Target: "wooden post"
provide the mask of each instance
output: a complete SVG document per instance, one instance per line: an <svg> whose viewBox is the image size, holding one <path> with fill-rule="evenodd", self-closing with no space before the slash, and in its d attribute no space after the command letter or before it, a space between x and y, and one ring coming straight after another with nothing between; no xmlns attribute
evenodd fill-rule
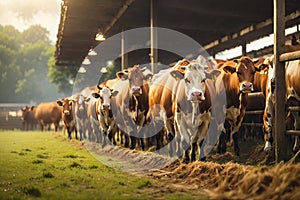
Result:
<svg viewBox="0 0 300 200"><path fill-rule="evenodd" d="M127 68L128 68L128 55L125 50L126 42L125 38L124 31L122 31L121 46L121 70L123 70Z"/></svg>
<svg viewBox="0 0 300 200"><path fill-rule="evenodd" d="M246 43L243 43L242 46L242 56L246 56L247 55L246 48Z"/></svg>
<svg viewBox="0 0 300 200"><path fill-rule="evenodd" d="M150 39L151 47L150 45L151 50L150 51L151 69L152 73L156 73L157 68L158 56L158 51L157 46L158 48L157 41L157 30L153 27L157 27L159 25L157 24L158 18L158 0L150 0Z"/></svg>
<svg viewBox="0 0 300 200"><path fill-rule="evenodd" d="M287 161L290 157L289 152L293 149L289 149L290 147L287 136L285 135L286 131L286 112L285 108L286 102L286 93L285 70L285 63L280 61L280 55L284 52L285 48L285 0L274 0L274 53L275 75L275 103L276 101L275 108L275 124L274 128L275 150L275 159L277 164L281 161Z"/></svg>

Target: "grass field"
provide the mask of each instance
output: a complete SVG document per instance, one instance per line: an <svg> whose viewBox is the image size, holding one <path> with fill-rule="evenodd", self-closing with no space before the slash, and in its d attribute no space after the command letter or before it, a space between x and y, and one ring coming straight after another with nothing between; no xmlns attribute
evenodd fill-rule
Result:
<svg viewBox="0 0 300 200"><path fill-rule="evenodd" d="M25 132L21 131L0 131L0 199L32 199L36 198L47 199L206 199L201 191L192 194L183 190L172 189L165 183L151 179L146 176L140 175L135 175L107 167L94 158L79 141L73 140L69 141L66 137L58 133L49 132L29 131Z"/></svg>

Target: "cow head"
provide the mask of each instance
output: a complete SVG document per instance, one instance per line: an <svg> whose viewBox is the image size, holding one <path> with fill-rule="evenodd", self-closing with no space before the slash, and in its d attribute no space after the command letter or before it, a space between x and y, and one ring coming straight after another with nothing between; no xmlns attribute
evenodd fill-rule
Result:
<svg viewBox="0 0 300 200"><path fill-rule="evenodd" d="M76 103L76 107L78 108L75 108L79 110L77 111L84 111L86 108L86 103L89 102L90 98L86 97L81 94L77 95L75 99L72 99L73 102Z"/></svg>
<svg viewBox="0 0 300 200"><path fill-rule="evenodd" d="M174 70L169 73L177 80L182 80L182 78L185 82L185 89L187 100L194 102L197 102L205 100L205 86L206 74L205 69L208 67L205 58L201 56L200 56L196 59L198 60L189 61L185 59L178 61L174 67Z"/></svg>
<svg viewBox="0 0 300 200"><path fill-rule="evenodd" d="M59 106L62 106L62 113L67 116L70 116L72 113L72 103L73 103L71 98L63 98L65 99L58 100L57 103Z"/></svg>
<svg viewBox="0 0 300 200"><path fill-rule="evenodd" d="M98 84L97 87L99 91L97 94L97 92L93 93L92 94L93 97L98 99L98 104L97 108L98 112L104 111L108 111L110 108L110 101L112 96L116 96L118 93L118 91L114 91L114 90L107 87L108 86L100 87Z"/></svg>
<svg viewBox="0 0 300 200"><path fill-rule="evenodd" d="M239 91L243 93L248 93L253 91L254 89L253 85L254 79L254 75L256 72L262 70L254 65L256 61L252 61L249 57L242 57L239 59L237 59L233 61L225 62L224 64L221 68L225 73L230 74L236 74L239 84Z"/></svg>
<svg viewBox="0 0 300 200"><path fill-rule="evenodd" d="M119 79L124 80L128 80L129 82L129 89L130 95L139 96L143 93L142 87L145 81L149 80L152 76L153 75L146 67L141 69L138 64L134 66L126 70L121 71L116 74Z"/></svg>
<svg viewBox="0 0 300 200"><path fill-rule="evenodd" d="M24 123L29 113L30 109L30 107L26 106L22 108L21 111L22 111L21 118L22 122Z"/></svg>

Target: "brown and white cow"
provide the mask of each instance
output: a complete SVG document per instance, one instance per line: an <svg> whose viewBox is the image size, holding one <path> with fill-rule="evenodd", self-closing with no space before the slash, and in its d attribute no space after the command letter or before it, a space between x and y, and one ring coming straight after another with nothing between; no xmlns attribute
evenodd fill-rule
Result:
<svg viewBox="0 0 300 200"><path fill-rule="evenodd" d="M36 106L32 106L30 107L26 106L21 109L22 114L21 118L24 129L25 130L34 130L34 128L38 123L38 122L34 116L34 111L36 108Z"/></svg>
<svg viewBox="0 0 300 200"><path fill-rule="evenodd" d="M264 120L265 142L265 146L264 150L267 151L271 149L273 140L272 133L272 126L274 122L275 110L275 92L274 94L275 86L275 67L273 63L273 56L271 56L269 60L269 74L267 86L267 91L266 104L264 116ZM287 92L286 97L288 107L289 106L299 106L300 104L300 60L290 61L285 63L286 77L286 88ZM294 124L294 129L299 131L300 127L300 112L291 112L291 116L293 116ZM299 139L298 135L295 139L293 150L295 152L300 149Z"/></svg>
<svg viewBox="0 0 300 200"><path fill-rule="evenodd" d="M117 144L115 139L114 134L117 133L118 129L112 114L111 107L111 98L117 95L119 91L115 91L106 86L105 83L101 84L103 87L97 84L98 92L93 93L92 96L97 99L96 104L95 102L96 112L99 122L100 134L100 138L99 139L103 146L104 145L106 144L106 136L113 144Z"/></svg>
<svg viewBox="0 0 300 200"><path fill-rule="evenodd" d="M149 104L150 108L147 120L156 121L157 126L151 127L150 125L149 129L159 133L163 127L162 124L165 124L165 129L167 132L167 136L172 144L170 144L172 156L174 152L179 156L184 153L183 160L185 162L196 160L196 150L199 149L199 159L205 159L202 142L206 136L210 121L211 115L211 101L209 91L205 82L207 75L204 71L207 67L206 59L200 55L197 60L190 61L186 59L178 61L174 67L169 69L164 70L153 76L152 82L149 93Z"/></svg>
<svg viewBox="0 0 300 200"><path fill-rule="evenodd" d="M253 111L264 110L265 108L266 86L268 78L268 65L269 64L265 63L266 58L262 57L261 58L253 59L257 68L261 69L260 73L255 73L254 77L253 88L254 86L254 91L252 91L258 93L254 96L249 94L248 97L248 102L246 108L246 112L249 111ZM250 124L242 127L240 131L244 136L245 137L249 137L262 139L263 137L263 130L261 126L255 125L259 123L263 124L263 113L259 114L251 114L247 115L247 113L244 117L243 122L244 123ZM262 92L259 95L258 92Z"/></svg>
<svg viewBox="0 0 300 200"><path fill-rule="evenodd" d="M114 91L118 91L118 95L113 98L111 102L112 110L115 120L121 132L125 133L125 135L130 136L130 148L133 149L135 148L137 138L140 138L141 144L141 148L144 150L145 147L143 137L142 130L145 123L145 119L148 111L148 97L149 87L148 83L149 77L153 74L144 75L143 72L147 71L146 68L140 68L139 65L135 65L135 66L119 72L116 74L119 80L117 82L114 87ZM129 138L125 136L125 146L129 146Z"/></svg>
<svg viewBox="0 0 300 200"><path fill-rule="evenodd" d="M225 129L221 132L218 148L218 153L226 153L225 128L229 133L230 137L233 142L235 155L239 155L240 149L238 145L238 136L237 134L241 126L245 113L248 97L248 93L254 91L254 84L253 86L255 72L263 70L255 66L255 65L252 59L248 57L242 56L241 58L233 61L228 61L222 64L222 65L219 69L221 73L218 77L216 81L216 86L217 90L224 89L226 93L226 107L224 108L226 115L226 120L224 125ZM220 87L224 85L224 88Z"/></svg>
<svg viewBox="0 0 300 200"><path fill-rule="evenodd" d="M44 126L46 125L50 125L53 123L55 127L55 132L57 132L61 118L62 114L61 116L62 109L58 106L56 102L43 102L39 104L34 111L34 115L39 124L42 131L44 130Z"/></svg>
<svg viewBox="0 0 300 200"><path fill-rule="evenodd" d="M62 107L62 114L61 112L63 122L64 122L65 127L67 130L68 135L69 139L72 139L71 135L74 130L76 139L78 139L77 132L77 130L74 117L74 108L72 105L73 103L72 98L65 98L60 100L59 101L58 99L57 104Z"/></svg>

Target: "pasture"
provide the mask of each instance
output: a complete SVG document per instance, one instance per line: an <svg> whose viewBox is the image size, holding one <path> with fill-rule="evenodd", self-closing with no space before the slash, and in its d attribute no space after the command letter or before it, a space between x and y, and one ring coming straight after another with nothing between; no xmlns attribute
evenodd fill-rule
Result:
<svg viewBox="0 0 300 200"><path fill-rule="evenodd" d="M162 169L143 173L129 173L113 168L108 167L100 162L86 149L82 142L75 140L70 140L60 133L33 131L22 132L23 131L0 131L0 199L31 199L35 198L48 199L172 199L289 199L300 199L300 193L298 189L300 185L300 164L289 163L272 166L243 164L244 161L235 161L233 154L229 152L220 156L213 155L209 157L207 162L195 162L188 164L183 164L178 161ZM133 150L123 149L130 154L144 154L144 152Z"/></svg>
<svg viewBox="0 0 300 200"><path fill-rule="evenodd" d="M81 142L74 140L69 140L61 134L49 132L31 131L24 132L20 131L0 131L0 199L31 199L37 197L43 199L175 199L179 198L186 199L206 199L202 192L190 193L183 190L178 190L158 181L139 175L134 175L110 168L102 164L91 155L84 147Z"/></svg>

